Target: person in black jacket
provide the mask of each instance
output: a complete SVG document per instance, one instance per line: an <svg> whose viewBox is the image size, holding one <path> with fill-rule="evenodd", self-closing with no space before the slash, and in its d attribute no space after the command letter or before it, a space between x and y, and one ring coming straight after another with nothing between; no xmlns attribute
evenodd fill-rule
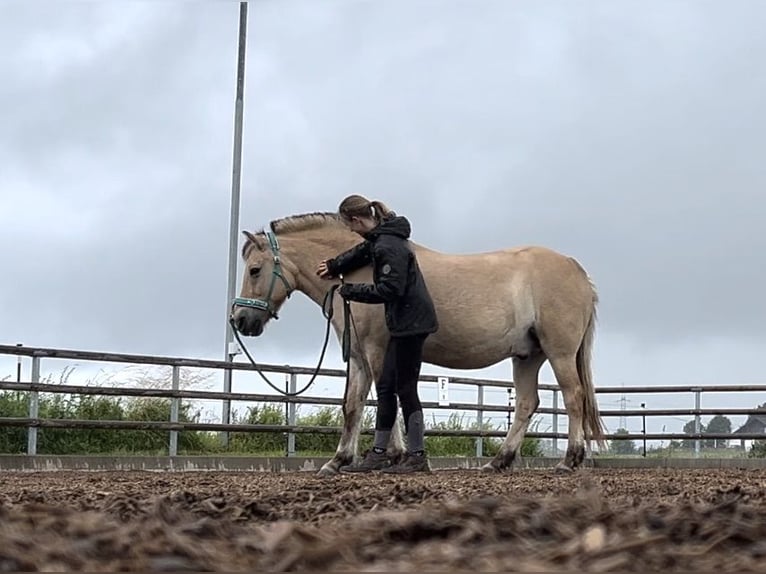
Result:
<svg viewBox="0 0 766 574"><path fill-rule="evenodd" d="M424 342L428 336L438 330L438 322L433 302L415 256L409 245L411 226L407 218L396 214L379 201L370 201L360 195L352 195L341 201L338 214L351 230L361 235L366 240L349 250L319 264L317 274L324 278L333 278L369 264L373 269L373 283L344 283L337 292L346 300L370 304L383 304L390 337L384 358L382 372L376 383L378 406L373 447L360 463L342 467L341 472L368 472L376 470L392 473L405 473L429 470L424 444L424 419L417 386L421 368ZM392 465L386 451L397 412L397 395L401 404L407 443L407 456L400 464Z"/></svg>

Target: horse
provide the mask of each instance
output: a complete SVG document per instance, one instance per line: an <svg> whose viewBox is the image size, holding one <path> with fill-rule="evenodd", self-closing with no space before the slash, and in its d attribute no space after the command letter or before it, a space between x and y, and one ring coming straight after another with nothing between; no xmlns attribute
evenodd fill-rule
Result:
<svg viewBox="0 0 766 574"><path fill-rule="evenodd" d="M591 368L592 352L597 316L598 293L593 281L578 260L543 246L520 246L479 253L459 254L444 253L410 241L436 309L440 329L427 338L423 352L423 362L453 369L479 369L510 359L516 396L515 417L497 454L480 469L487 472L509 472L527 431L531 417L539 405L538 374L545 361L549 361L562 394L569 422L567 451L554 468L557 473L571 473L585 460L585 446L595 440L604 448L604 428L596 400ZM246 231L241 253L244 264L240 296L233 300L229 320L238 333L252 338L262 335L266 326L293 292L301 292L320 306L326 305L329 290L341 280L319 278L315 272L318 263L356 245L363 238L348 229L335 212L310 212L272 220L268 230ZM347 359L347 379L342 406L343 424L335 455L318 470L319 475L333 475L356 457L364 404L374 379L380 374L388 336L382 305L350 303L351 323L343 320L341 297L332 297L330 319L336 336L341 340L346 322L353 333ZM402 426L397 424L392 432L388 451L394 459L404 453ZM368 266L345 275L344 282L372 282L372 269Z"/></svg>

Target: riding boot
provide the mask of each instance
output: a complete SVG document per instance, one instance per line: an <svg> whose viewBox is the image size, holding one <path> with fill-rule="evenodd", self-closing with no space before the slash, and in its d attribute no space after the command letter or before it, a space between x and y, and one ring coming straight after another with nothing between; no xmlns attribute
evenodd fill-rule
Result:
<svg viewBox="0 0 766 574"><path fill-rule="evenodd" d="M378 452L374 449L370 449L366 454L364 458L358 463L341 467L339 470L344 473L363 473L382 470L387 468L392 464L386 452Z"/></svg>
<svg viewBox="0 0 766 574"><path fill-rule="evenodd" d="M418 410L409 414L406 427L406 432L407 450L410 452L422 452L425 448L425 439L424 435L425 427L423 414L423 410Z"/></svg>
<svg viewBox="0 0 766 574"><path fill-rule="evenodd" d="M392 474L407 474L421 472L430 473L431 471L427 457L424 451L413 452L408 453L404 461L396 465L391 466L382 470L383 473Z"/></svg>

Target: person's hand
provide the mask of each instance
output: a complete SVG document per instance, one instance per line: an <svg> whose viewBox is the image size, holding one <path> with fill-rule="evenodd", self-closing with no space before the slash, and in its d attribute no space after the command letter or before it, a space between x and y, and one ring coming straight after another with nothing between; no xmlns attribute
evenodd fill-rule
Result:
<svg viewBox="0 0 766 574"><path fill-rule="evenodd" d="M331 277L330 273L328 269L326 260L322 260L319 264L316 270L316 274L320 277L324 279L330 279Z"/></svg>

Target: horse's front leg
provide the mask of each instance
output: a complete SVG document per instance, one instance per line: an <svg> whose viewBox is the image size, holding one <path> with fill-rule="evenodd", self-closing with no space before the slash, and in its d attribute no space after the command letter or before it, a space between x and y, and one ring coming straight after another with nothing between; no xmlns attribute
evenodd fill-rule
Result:
<svg viewBox="0 0 766 574"><path fill-rule="evenodd" d="M335 454L331 460L324 464L318 472L322 477L337 474L340 467L351 463L357 451L365 403L369 392L372 380L367 374L359 358L352 356L349 360L349 375L343 399L343 425L340 440Z"/></svg>

